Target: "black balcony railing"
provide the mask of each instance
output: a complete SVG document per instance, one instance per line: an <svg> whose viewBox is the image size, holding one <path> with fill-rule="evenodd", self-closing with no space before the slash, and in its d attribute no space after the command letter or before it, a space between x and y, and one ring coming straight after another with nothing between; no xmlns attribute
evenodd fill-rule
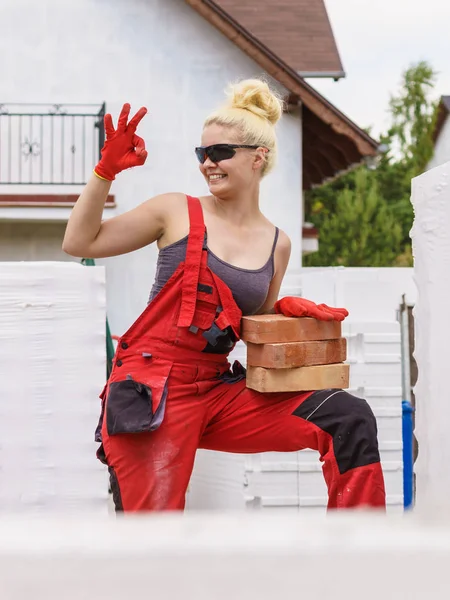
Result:
<svg viewBox="0 0 450 600"><path fill-rule="evenodd" d="M85 184L100 156L100 151L104 142L104 124L105 104L97 105L65 104L0 104L0 184L21 185L80 185Z"/></svg>

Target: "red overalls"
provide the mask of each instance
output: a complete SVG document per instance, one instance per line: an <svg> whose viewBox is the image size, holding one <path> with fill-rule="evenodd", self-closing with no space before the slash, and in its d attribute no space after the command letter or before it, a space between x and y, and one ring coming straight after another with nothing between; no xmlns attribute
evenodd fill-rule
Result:
<svg viewBox="0 0 450 600"><path fill-rule="evenodd" d="M102 394L102 413L96 439L103 442L97 455L109 468L114 499L118 511L182 510L197 448L239 453L284 452L310 448L320 451L329 497L329 509L367 505L382 507L385 503L384 485L378 450L376 421L367 403L341 390L323 390L316 392L262 394L246 387L245 370L236 362L231 373L227 356L239 338L241 313L228 287L207 267L207 252L203 246L205 230L201 205L198 199L188 197L190 228L185 262L180 265L164 287L119 341L110 378Z"/></svg>

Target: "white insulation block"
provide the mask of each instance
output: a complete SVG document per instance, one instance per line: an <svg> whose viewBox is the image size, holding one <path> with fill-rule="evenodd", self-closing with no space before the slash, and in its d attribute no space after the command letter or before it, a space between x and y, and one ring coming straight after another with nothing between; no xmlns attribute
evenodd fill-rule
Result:
<svg viewBox="0 0 450 600"><path fill-rule="evenodd" d="M158 515L143 518L131 515L125 519L45 520L39 521L0 519L0 586L2 600L85 600L122 600L138 598L156 598L160 600L362 600L412 600L445 599L449 597L448 566L450 559L450 527L448 522L423 522L412 516L391 518L356 512L352 514L335 513L326 519L317 515L286 515L235 513L225 514Z"/></svg>
<svg viewBox="0 0 450 600"><path fill-rule="evenodd" d="M100 405L99 395L106 380L105 351L105 276L103 267L87 267L74 263L52 262L12 262L0 264L0 512L49 512L63 510L107 510L107 485L105 469L95 457L94 431L98 420Z"/></svg>
<svg viewBox="0 0 450 600"><path fill-rule="evenodd" d="M429 171L412 181L412 200L415 216L412 232L415 280L418 290L418 300L414 309L415 325L415 356L418 367L418 381L415 389L416 403L416 434L419 444L419 452L416 464L416 508L434 509L438 506L447 506L450 493L450 445L449 440L450 406L449 380L450 298L450 161Z"/></svg>

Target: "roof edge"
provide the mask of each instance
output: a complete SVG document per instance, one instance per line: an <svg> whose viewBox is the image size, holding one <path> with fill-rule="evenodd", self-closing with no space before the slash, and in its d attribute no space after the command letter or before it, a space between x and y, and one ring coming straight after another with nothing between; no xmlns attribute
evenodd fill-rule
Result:
<svg viewBox="0 0 450 600"><path fill-rule="evenodd" d="M226 12L212 0L184 0L196 11L260 65L264 70L291 92L298 95L302 103L338 133L350 137L363 156L372 156L378 153L379 142L374 139L350 119L303 79L299 74L251 34Z"/></svg>
<svg viewBox="0 0 450 600"><path fill-rule="evenodd" d="M297 71L298 75L303 78L331 78L336 80L346 77L346 72L344 71L329 72L325 71L310 72L306 71Z"/></svg>

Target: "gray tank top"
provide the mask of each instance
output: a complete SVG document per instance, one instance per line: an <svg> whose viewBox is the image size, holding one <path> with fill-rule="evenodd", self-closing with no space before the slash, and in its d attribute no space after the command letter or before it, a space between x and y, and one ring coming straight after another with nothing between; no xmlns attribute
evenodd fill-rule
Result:
<svg viewBox="0 0 450 600"><path fill-rule="evenodd" d="M208 254L208 266L230 289L236 303L244 315L251 315L256 313L265 302L270 284L274 274L274 254L279 234L279 229L275 227L275 235L271 253L266 263L260 269L252 270L237 267L225 262L215 255L207 246L207 241L205 233L205 243ZM149 302L153 300L173 274L180 263L185 260L188 236L185 237L165 247L159 251L155 279L149 298Z"/></svg>

